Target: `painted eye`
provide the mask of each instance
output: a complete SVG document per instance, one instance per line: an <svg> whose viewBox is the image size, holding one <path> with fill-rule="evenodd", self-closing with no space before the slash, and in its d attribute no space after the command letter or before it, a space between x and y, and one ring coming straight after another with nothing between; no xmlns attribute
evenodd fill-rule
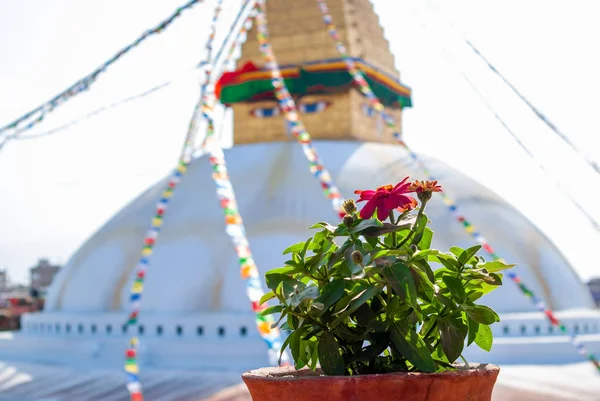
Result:
<svg viewBox="0 0 600 401"><path fill-rule="evenodd" d="M383 118L385 123L389 125L395 125L396 123L396 122L393 116L386 113L383 113Z"/></svg>
<svg viewBox="0 0 600 401"><path fill-rule="evenodd" d="M375 115L375 109L370 105L366 103L362 105L362 109L366 116L371 117Z"/></svg>
<svg viewBox="0 0 600 401"><path fill-rule="evenodd" d="M306 114L320 113L321 112L328 108L331 104L330 102L323 101L320 101L316 102L302 103L299 107L299 112Z"/></svg>
<svg viewBox="0 0 600 401"><path fill-rule="evenodd" d="M364 113L369 117L373 117L377 115L375 108L370 105L366 103L361 106ZM382 113L383 121L388 125L395 125L395 120L393 116L385 112Z"/></svg>
<svg viewBox="0 0 600 401"><path fill-rule="evenodd" d="M280 115L281 111L278 107L260 107L251 110L250 113L251 116L259 118L269 118L274 117Z"/></svg>

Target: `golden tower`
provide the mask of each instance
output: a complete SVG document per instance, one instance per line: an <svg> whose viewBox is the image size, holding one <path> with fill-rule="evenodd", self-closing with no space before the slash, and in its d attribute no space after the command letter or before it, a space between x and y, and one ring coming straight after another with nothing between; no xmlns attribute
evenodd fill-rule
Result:
<svg viewBox="0 0 600 401"><path fill-rule="evenodd" d="M267 14L270 39L277 60L284 71L287 64L300 67L313 62L337 63L338 67L343 65L333 39L329 36L320 8L315 0L267 0ZM380 118L367 115L367 99L355 88L348 84L342 89L326 93L309 93L295 98L305 126L314 139L341 140L362 140L391 143L395 142L391 134L391 129L385 127ZM369 0L328 0L328 7L334 23L350 55L369 64L392 80L399 80L399 75L382 28ZM286 132L286 124L282 113L271 115L278 107L274 98L255 101L231 103L234 113L234 144L241 144L293 140ZM242 54L236 65L237 70L241 68L249 61L262 68L264 61L260 54L255 25L248 34L248 40L242 47ZM401 107L386 108L386 113L393 117L399 127L401 123ZM304 105L312 105L313 112L302 112L309 109Z"/></svg>

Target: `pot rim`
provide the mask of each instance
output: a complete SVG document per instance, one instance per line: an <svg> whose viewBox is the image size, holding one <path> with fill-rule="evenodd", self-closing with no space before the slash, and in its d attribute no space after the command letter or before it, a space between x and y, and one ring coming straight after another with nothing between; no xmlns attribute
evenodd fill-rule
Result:
<svg viewBox="0 0 600 401"><path fill-rule="evenodd" d="M348 380L352 379L357 380L372 378L370 379L408 378L412 380L438 378L440 379L455 376L465 376L476 377L483 376L496 375L500 372L500 367L496 365L487 363L469 363L469 369L465 369L466 365L461 363L453 364L460 370L454 371L450 371L430 373L414 372L396 372L384 374L374 374L351 376L328 376L312 371L306 367L298 370L291 366L266 367L245 372L241 377L245 380L276 381L280 381L329 380Z"/></svg>

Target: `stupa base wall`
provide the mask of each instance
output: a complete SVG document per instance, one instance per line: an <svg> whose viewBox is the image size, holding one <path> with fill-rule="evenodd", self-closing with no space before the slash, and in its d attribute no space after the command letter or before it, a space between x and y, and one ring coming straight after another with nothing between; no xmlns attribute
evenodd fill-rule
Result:
<svg viewBox="0 0 600 401"><path fill-rule="evenodd" d="M190 370L230 370L241 371L268 365L267 348L255 328L253 313L229 314L189 314L183 315L145 314L138 326L128 328L127 333L122 330L124 315L120 313L94 313L90 314L62 313L33 313L23 316L21 332L5 333L0 339L0 360L7 360L95 368L121 369L124 362L123 354L129 338L134 334L140 339L139 366L161 369ZM525 364L564 364L584 361L585 357L578 354L569 337L550 325L543 313L526 313L500 314L501 322L493 325L494 343L492 351L488 353L473 345L464 352L468 360L506 365ZM600 354L600 312L588 309L562 311L555 313L571 333L578 333L577 339L592 353Z"/></svg>

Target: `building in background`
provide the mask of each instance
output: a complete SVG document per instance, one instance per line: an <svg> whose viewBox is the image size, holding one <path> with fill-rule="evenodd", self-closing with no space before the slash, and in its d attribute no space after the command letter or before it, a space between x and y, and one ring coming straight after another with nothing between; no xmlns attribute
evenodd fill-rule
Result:
<svg viewBox="0 0 600 401"><path fill-rule="evenodd" d="M2 293L8 290L9 282L8 273L6 267L4 270L0 270L0 293Z"/></svg>
<svg viewBox="0 0 600 401"><path fill-rule="evenodd" d="M37 265L30 269L30 287L32 290L36 290L43 294L45 293L47 287L49 287L53 280L56 273L60 270L61 266L57 265L52 265L48 259L43 258L38 261Z"/></svg>
<svg viewBox="0 0 600 401"><path fill-rule="evenodd" d="M590 280L587 284L589 288L596 305L600 307L600 276L599 278L595 278Z"/></svg>

